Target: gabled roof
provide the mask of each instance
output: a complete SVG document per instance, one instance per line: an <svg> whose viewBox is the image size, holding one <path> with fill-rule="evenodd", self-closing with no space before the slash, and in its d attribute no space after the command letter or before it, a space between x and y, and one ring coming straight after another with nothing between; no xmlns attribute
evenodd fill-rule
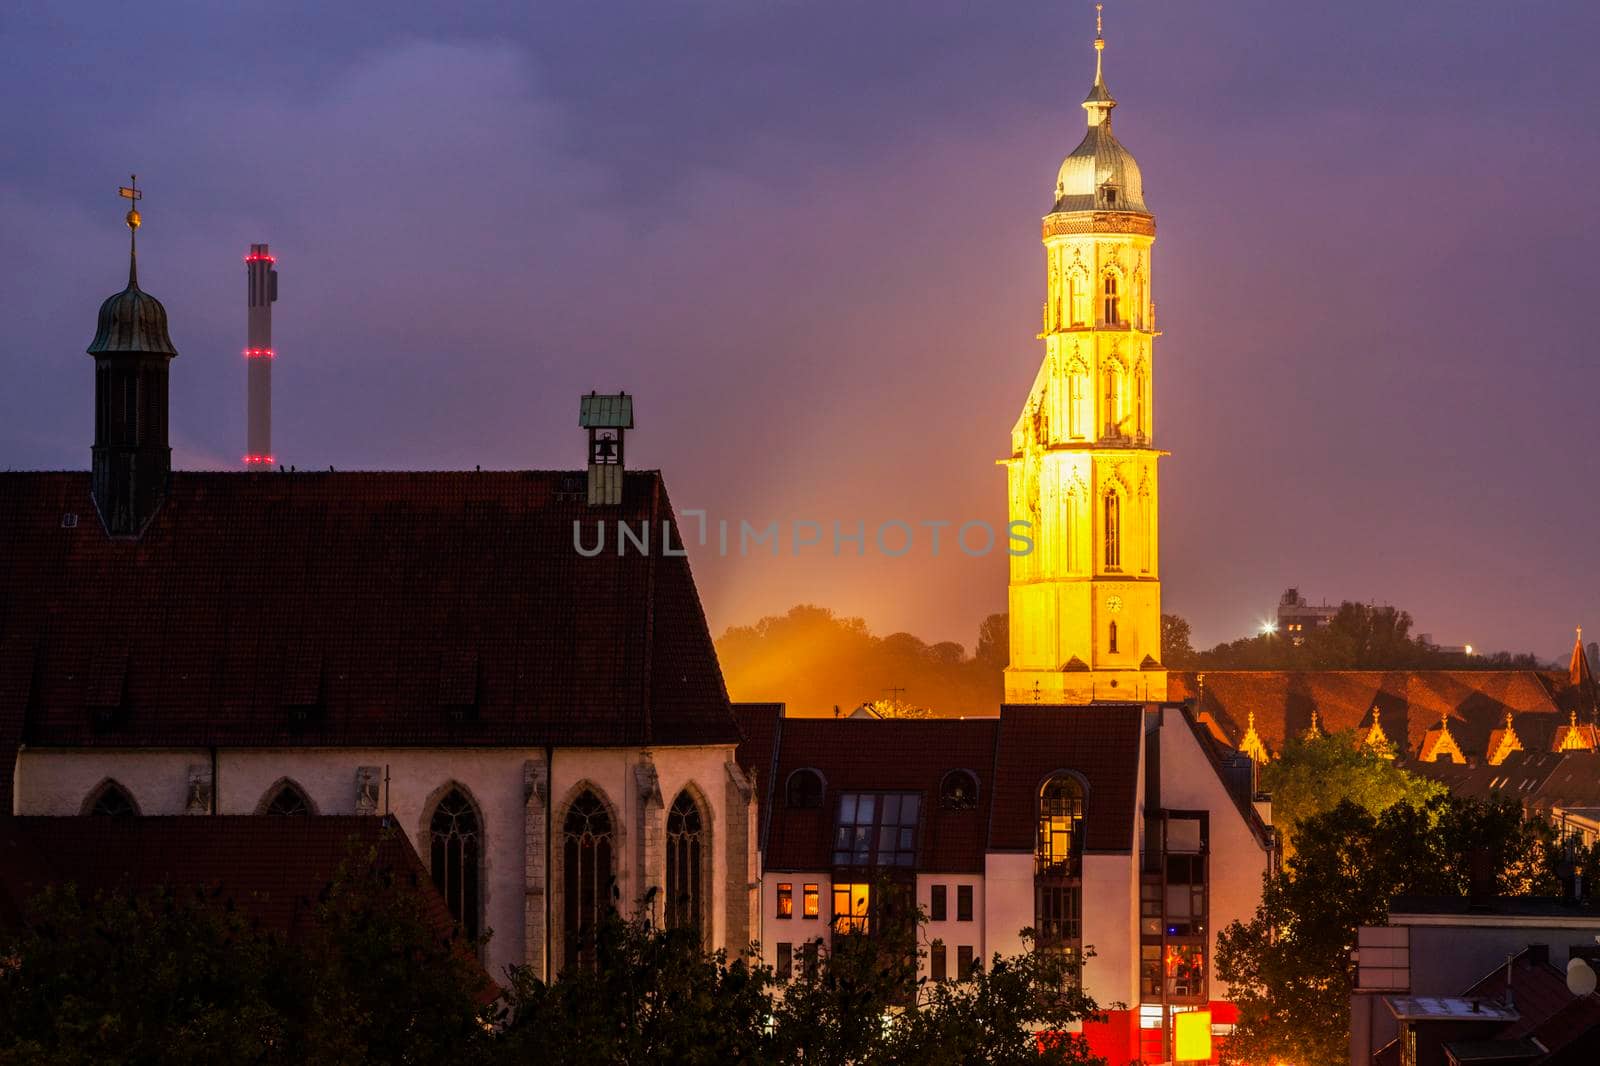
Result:
<svg viewBox="0 0 1600 1066"><path fill-rule="evenodd" d="M1196 713L1210 716L1235 747L1243 740L1249 714L1254 712L1257 734L1270 750L1281 751L1286 737L1302 738L1315 720L1322 733L1369 728L1374 707L1379 709L1384 734L1408 757L1417 758L1430 732L1448 717L1452 737L1467 758L1487 759L1495 731L1504 728L1506 712L1513 712L1523 745L1545 744L1550 732L1567 720L1573 693L1563 675L1529 670L1351 671L1204 670L1169 673L1169 697L1174 700L1196 698Z"/></svg>
<svg viewBox="0 0 1600 1066"><path fill-rule="evenodd" d="M357 745L600 745L735 743L738 735L686 557L661 552L661 524L676 525L658 473L629 472L621 507L604 511L607 550L586 559L574 547L574 522L592 546L599 514L585 506L583 474L550 471L402 473L174 473L165 502L139 540L108 539L95 515L87 473L0 473L0 707L0 795L9 795L17 742L48 746ZM651 553L617 555L617 520L652 529Z"/></svg>
<svg viewBox="0 0 1600 1066"><path fill-rule="evenodd" d="M1043 780L1060 769L1080 774L1087 784L1084 806L1084 835L1086 851L1129 852L1133 847L1138 799L1138 777L1143 728L1143 706L1135 704L1095 704L1087 706L1003 705L995 764L994 798L989 837L991 850L1033 851L1038 831L1038 795Z"/></svg>
<svg viewBox="0 0 1600 1066"><path fill-rule="evenodd" d="M946 872L982 872L993 785L991 775L998 721L994 719L952 719L784 718L780 722L779 744L771 792L764 866L770 870L822 870L832 867L832 842L840 792L911 791L922 795L917 860L918 870ZM826 789L820 809L793 809L785 804L785 783L793 771L810 768L822 773ZM979 783L976 809L946 810L939 805L940 783L950 770L972 771Z"/></svg>

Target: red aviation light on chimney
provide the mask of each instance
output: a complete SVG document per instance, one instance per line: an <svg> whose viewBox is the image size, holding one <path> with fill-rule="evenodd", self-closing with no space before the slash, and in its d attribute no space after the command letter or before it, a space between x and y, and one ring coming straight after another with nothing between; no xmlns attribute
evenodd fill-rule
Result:
<svg viewBox="0 0 1600 1066"><path fill-rule="evenodd" d="M252 253L243 258L245 262L265 262L275 264L275 257L265 254Z"/></svg>
<svg viewBox="0 0 1600 1066"><path fill-rule="evenodd" d="M241 460L248 465L271 465L275 464L275 460L273 456L269 455L244 455Z"/></svg>
<svg viewBox="0 0 1600 1066"><path fill-rule="evenodd" d="M275 350L268 348L247 348L242 352L246 358L263 358L270 359L275 358Z"/></svg>

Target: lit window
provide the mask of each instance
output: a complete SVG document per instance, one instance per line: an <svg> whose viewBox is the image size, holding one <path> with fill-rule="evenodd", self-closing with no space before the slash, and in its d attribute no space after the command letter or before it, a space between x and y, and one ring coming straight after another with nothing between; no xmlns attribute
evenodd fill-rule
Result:
<svg viewBox="0 0 1600 1066"><path fill-rule="evenodd" d="M915 793L842 793L840 797L833 857L834 865L873 866L914 866L920 796Z"/></svg>
<svg viewBox="0 0 1600 1066"><path fill-rule="evenodd" d="M863 883L836 883L833 887L833 909L832 926L835 933L841 935L867 932L870 907L870 885Z"/></svg>
<svg viewBox="0 0 1600 1066"><path fill-rule="evenodd" d="M975 776L968 770L951 770L945 774L941 784L940 794L941 806L948 810L968 810L976 807L978 786Z"/></svg>
<svg viewBox="0 0 1600 1066"><path fill-rule="evenodd" d="M777 904L776 917L780 919L791 919L793 914L792 884L781 882L777 884L776 893Z"/></svg>
<svg viewBox="0 0 1600 1066"><path fill-rule="evenodd" d="M1035 876L1035 920L1036 946L1039 950L1077 955L1081 945L1081 858L1083 842L1083 788L1078 779L1071 774L1058 774L1046 781L1040 791Z"/></svg>
<svg viewBox="0 0 1600 1066"><path fill-rule="evenodd" d="M803 917L813 919L819 917L819 886L815 883L808 883L803 885Z"/></svg>

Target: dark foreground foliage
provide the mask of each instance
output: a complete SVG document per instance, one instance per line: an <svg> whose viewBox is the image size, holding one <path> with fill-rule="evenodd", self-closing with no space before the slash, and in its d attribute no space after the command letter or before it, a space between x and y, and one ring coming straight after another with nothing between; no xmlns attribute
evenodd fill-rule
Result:
<svg viewBox="0 0 1600 1066"><path fill-rule="evenodd" d="M571 970L549 984L517 969L502 992L487 984L468 944L440 932L436 912L409 876L375 872L370 853L352 856L323 895L310 930L293 939L260 929L217 895L186 888L83 898L68 886L37 896L22 927L0 935L0 1065L123 1063L383 1064L804 1063L872 1066L1041 1063L1047 1066L1085 1066L1098 1062L1068 1029L1098 1009L1072 982L1069 960L1045 952L996 958L963 982L916 981L921 920L909 914L894 928L883 922L873 936L840 937L835 951L808 945L792 981L780 982L769 968L703 951L695 933L615 918L598 932L594 967Z"/></svg>

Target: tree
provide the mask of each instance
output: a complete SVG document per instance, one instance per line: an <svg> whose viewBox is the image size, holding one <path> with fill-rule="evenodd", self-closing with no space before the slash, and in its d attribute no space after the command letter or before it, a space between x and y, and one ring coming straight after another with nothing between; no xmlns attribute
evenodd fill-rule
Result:
<svg viewBox="0 0 1600 1066"><path fill-rule="evenodd" d="M1273 821L1281 836L1285 856L1293 854L1299 823L1336 807L1342 801L1348 801L1375 815L1402 801L1418 807L1448 791L1440 782L1407 772L1391 759L1358 744L1353 730L1337 734L1288 739L1281 755L1261 768L1260 785L1272 798Z"/></svg>
<svg viewBox="0 0 1600 1066"><path fill-rule="evenodd" d="M902 632L879 636L870 632L862 619L841 617L822 607L798 605L784 615L764 617L754 625L728 628L717 641L717 652L731 696L738 700L787 702L791 713L823 713L835 706L850 708L900 689L908 701L937 715L991 713L1003 697L1003 670L1009 655L1004 615L992 615L979 630L978 654L970 658L956 641L928 644L913 634Z"/></svg>
<svg viewBox="0 0 1600 1066"><path fill-rule="evenodd" d="M989 668L1002 671L1010 662L1009 634L1009 615L1006 611L988 615L980 626L975 651L975 659Z"/></svg>
<svg viewBox="0 0 1600 1066"><path fill-rule="evenodd" d="M1499 797L1485 802L1438 795L1420 806L1401 801L1377 813L1349 800L1307 818L1297 828L1297 849L1277 874L1266 877L1261 902L1249 922L1233 921L1218 937L1217 974L1227 983L1240 1014L1237 1028L1225 1051L1225 1062L1291 1061L1311 1066L1341 1066L1348 1058L1349 1001L1353 980L1352 952L1360 925L1385 925L1391 900L1398 895L1463 895L1471 888L1474 864L1483 863L1496 891L1549 891L1556 887L1554 834L1543 821L1525 817L1516 801Z"/></svg>
<svg viewBox="0 0 1600 1066"><path fill-rule="evenodd" d="M1191 644L1191 631L1189 623L1178 614L1161 614L1161 659L1163 664L1172 669L1187 669L1194 663L1196 654Z"/></svg>
<svg viewBox="0 0 1600 1066"><path fill-rule="evenodd" d="M215 891L174 887L83 896L70 886L49 888L31 900L21 925L0 938L0 1063L95 1063L246 1062L262 1064L470 1064L485 1061L493 1046L487 1026L497 1018L496 991L473 959L472 946L441 930L442 908L416 869L387 869L376 864L376 851L355 850L322 894L309 933L298 941L259 926Z"/></svg>
<svg viewBox="0 0 1600 1066"><path fill-rule="evenodd" d="M743 959L729 961L725 953L703 954L696 931L688 929L659 930L646 921L612 918L597 932L596 966L566 969L556 981L544 982L524 967L513 971L508 1001L510 1019L499 1043L498 1058L505 1063L540 1062L558 1066L566 1064L670 1062L688 1064L759 1063L776 1061L766 1024L771 1008L772 973Z"/></svg>

